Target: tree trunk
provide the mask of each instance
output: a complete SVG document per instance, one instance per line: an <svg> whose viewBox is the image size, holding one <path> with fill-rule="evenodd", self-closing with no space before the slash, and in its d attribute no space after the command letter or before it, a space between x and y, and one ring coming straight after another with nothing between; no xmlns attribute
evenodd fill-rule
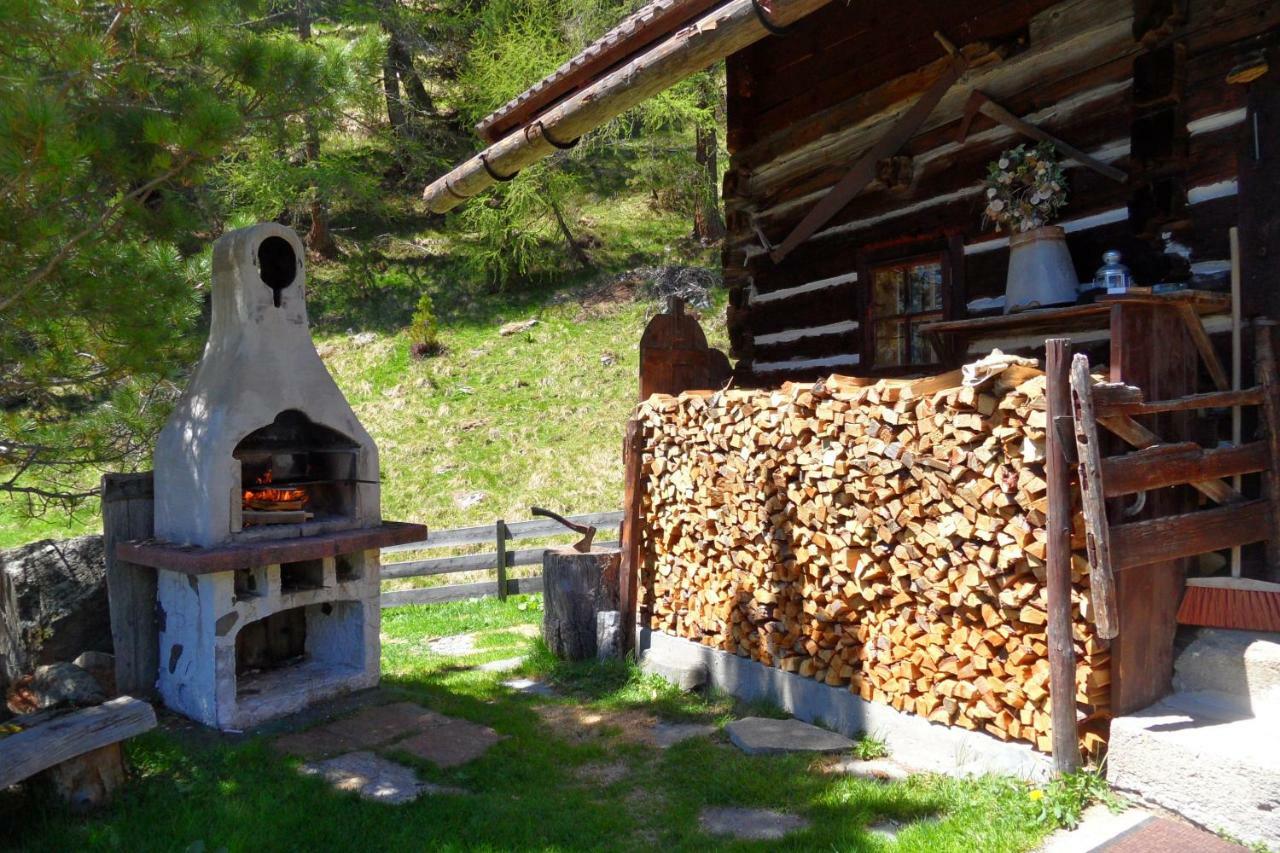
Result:
<svg viewBox="0 0 1280 853"><path fill-rule="evenodd" d="M383 86L389 123L394 133L399 134L403 132L405 123L405 116L396 68L391 56L391 48L389 43L387 54L383 64Z"/></svg>
<svg viewBox="0 0 1280 853"><path fill-rule="evenodd" d="M620 550L595 548L588 553L581 553L569 547L547 549L543 558L544 604L543 638L556 657L567 660L595 659L597 652L597 636L596 613L603 611L617 611L619 607L619 580Z"/></svg>
<svg viewBox="0 0 1280 853"><path fill-rule="evenodd" d="M694 237L705 243L714 243L724 238L726 231L724 222L719 209L719 189L717 185L718 170L717 163L717 137L715 129L699 127L696 132L696 145L695 160L700 167L705 180L699 191L694 226Z"/></svg>
<svg viewBox="0 0 1280 853"><path fill-rule="evenodd" d="M420 120L435 113L434 105L421 80L413 64L411 53L405 44L394 31L389 31L388 56L397 74L411 105L415 118Z"/></svg>
<svg viewBox="0 0 1280 853"><path fill-rule="evenodd" d="M590 269L592 265L592 260L580 243L576 240L567 223L557 202L553 199L549 199L548 203L552 211L570 254L582 269Z"/></svg>
<svg viewBox="0 0 1280 853"><path fill-rule="evenodd" d="M319 194L319 188L313 184L311 188L312 199L309 205L309 212L311 221L306 240L309 250L325 258L334 258L337 253L337 248L329 229L327 209ZM320 144L318 131L312 114L308 111L303 118L307 136L305 146L305 158L308 163L315 162L319 157ZM297 23L299 40L305 42L311 39L311 23L307 0L297 0Z"/></svg>

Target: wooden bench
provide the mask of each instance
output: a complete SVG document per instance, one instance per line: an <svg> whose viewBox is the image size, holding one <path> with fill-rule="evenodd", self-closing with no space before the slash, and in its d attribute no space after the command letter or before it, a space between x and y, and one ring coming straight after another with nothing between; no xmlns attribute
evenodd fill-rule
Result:
<svg viewBox="0 0 1280 853"><path fill-rule="evenodd" d="M65 712L23 731L0 738L0 791L44 771L51 770L51 778L58 793L75 808L90 808L103 803L124 780L124 768L120 742L157 726L156 716L150 703L123 695L97 706Z"/></svg>

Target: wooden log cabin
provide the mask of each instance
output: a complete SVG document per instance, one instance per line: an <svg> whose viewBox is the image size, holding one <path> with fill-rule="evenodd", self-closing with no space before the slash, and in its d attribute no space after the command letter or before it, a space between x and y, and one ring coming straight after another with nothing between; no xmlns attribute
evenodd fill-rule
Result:
<svg viewBox="0 0 1280 853"><path fill-rule="evenodd" d="M1247 333L1251 319L1280 314L1280 4L1269 0L1008 0L888 4L866 0L657 0L638 11L578 57L479 124L489 148L431 184L424 193L429 209L442 213L562 147L676 80L723 58L726 63L729 166L722 185L728 232L723 251L734 382L739 387L770 387L837 374L898 377L941 373L997 348L1044 358L1047 338L1062 338L1150 400L1166 400L1236 381L1253 384L1252 358L1242 359L1242 376L1227 377L1234 308ZM1120 250L1137 284L1174 292L1002 314L1010 242L983 220L985 166L1030 133L1048 134L1081 156L1064 159L1070 198L1060 217L1079 282L1090 282L1105 250ZM1145 707L1170 690L1176 615L1189 562L1184 555L1116 575L1115 605L1122 630L1111 646L1111 708L1117 715ZM1166 439L1207 443L1230 438L1227 417L1191 417L1185 409L1145 420ZM1155 492L1136 519L1185 510L1195 503L1189 488ZM1234 268L1240 299L1230 300ZM1261 545L1246 554L1264 564Z"/></svg>

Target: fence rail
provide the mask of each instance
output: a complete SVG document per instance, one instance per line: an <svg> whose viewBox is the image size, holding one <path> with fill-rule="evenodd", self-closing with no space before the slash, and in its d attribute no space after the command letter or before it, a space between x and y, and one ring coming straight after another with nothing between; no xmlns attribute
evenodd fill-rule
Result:
<svg viewBox="0 0 1280 853"><path fill-rule="evenodd" d="M500 519L493 524L431 532L426 540L381 549L383 555L447 548L457 548L491 542L495 544L495 551L387 563L382 566L381 577L385 580L435 576L489 570L497 570L496 580L423 588L383 591L381 598L381 607L460 600L480 596L496 596L503 599L510 594L542 591L542 578L507 578L507 569L514 567L540 564L546 547L507 550L507 542L539 538L562 538L578 536L553 520L537 519L508 523ZM616 511L591 513L568 517L574 522L593 525L599 530L617 529L624 513ZM618 542L600 542L601 547L614 547Z"/></svg>

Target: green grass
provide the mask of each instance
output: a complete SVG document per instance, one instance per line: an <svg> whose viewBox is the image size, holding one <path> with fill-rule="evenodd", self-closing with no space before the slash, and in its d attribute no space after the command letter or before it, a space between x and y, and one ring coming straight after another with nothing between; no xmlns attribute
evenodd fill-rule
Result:
<svg viewBox="0 0 1280 853"><path fill-rule="evenodd" d="M482 282L458 278L449 254L459 247L411 220L387 237L379 223L361 225L369 255L311 269L310 308L318 350L379 447L384 517L423 522L436 529L529 518L529 505L540 504L569 514L620 509L622 497L621 447L625 423L638 394L638 343L645 324L659 306L639 288L609 286L622 270L667 262L712 264L707 252L682 241L688 224L633 197L601 201L580 211L581 228L599 236L601 246L593 251L598 268L588 273L572 271L494 292ZM87 506L72 519L56 513L26 522L0 503L0 549L45 537L58 538L101 529L95 506ZM419 361L411 358L404 329L421 290L431 291L440 319L443 355ZM726 294L718 291L702 322L713 345L728 349L724 319ZM532 318L540 322L528 332L503 338L497 334L502 323ZM354 284L366 268L374 270L371 287ZM481 502L463 507L461 497L483 492Z"/></svg>
<svg viewBox="0 0 1280 853"><path fill-rule="evenodd" d="M723 734L688 741L663 751L632 742L628 723L636 714L717 724L747 712L722 696L703 698L682 693L626 663L564 665L515 628L541 619L536 597L393 609L384 617L384 686L436 710L491 726L506 737L482 758L448 771L415 763L422 778L465 788L468 795L426 797L398 808L362 801L295 773L295 760L277 756L263 737L234 739L169 727L132 741L127 749L138 775L111 807L88 818L73 817L40 792L0 793L0 841L28 850L511 850L779 850L1023 851L1034 848L1050 828L1024 783L993 777L964 781L928 775L891 785L826 775L803 756L747 756L728 745ZM766 807L802 815L812 826L780 843L731 843L702 833L697 814L705 806ZM520 653L528 654L524 672L552 680L562 695L549 699L512 694L497 683L507 676L470 670L465 666ZM461 630L481 631L480 651L464 659L440 657L426 650L424 639ZM593 738L543 720L558 713L602 716ZM896 847L868 835L867 826L884 818L904 824ZM601 780L599 768L613 768L616 778Z"/></svg>

